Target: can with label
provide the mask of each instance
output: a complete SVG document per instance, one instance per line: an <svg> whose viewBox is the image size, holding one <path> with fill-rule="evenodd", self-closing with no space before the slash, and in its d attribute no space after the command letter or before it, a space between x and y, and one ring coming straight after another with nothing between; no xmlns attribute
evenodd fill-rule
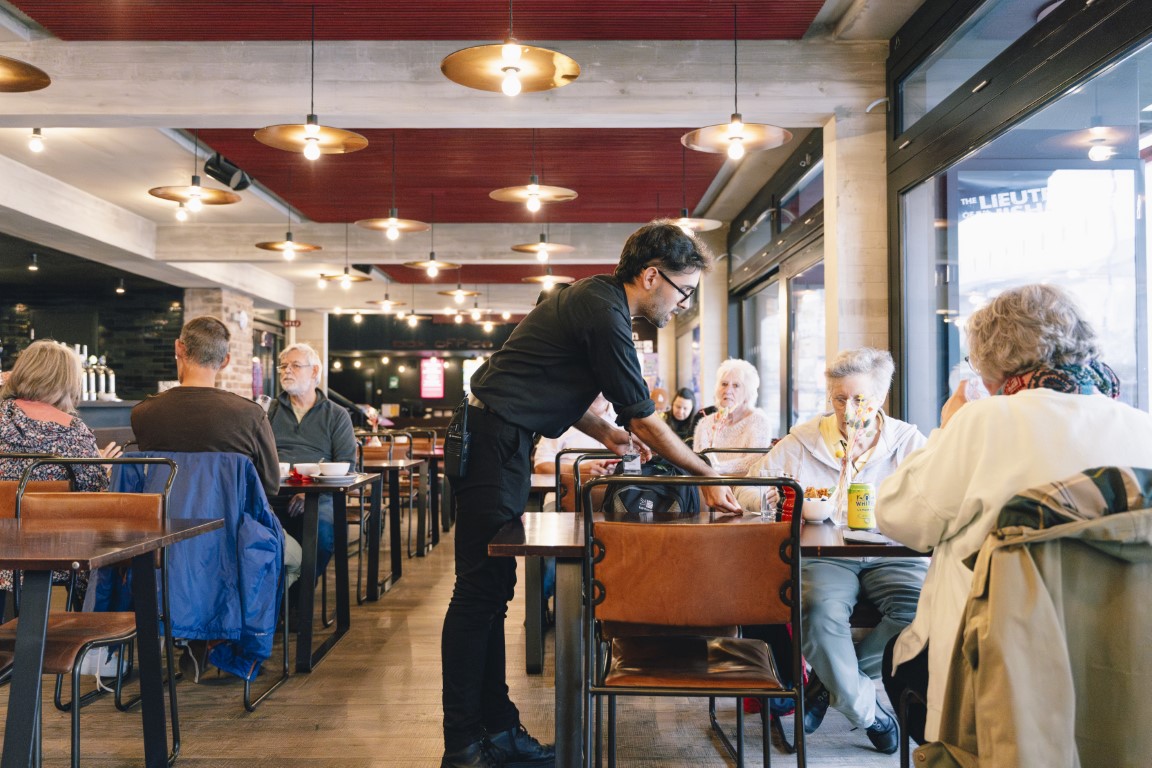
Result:
<svg viewBox="0 0 1152 768"><path fill-rule="evenodd" d="M850 529L859 530L872 529L876 527L875 518L875 486L870 483L852 483L848 489L847 525Z"/></svg>

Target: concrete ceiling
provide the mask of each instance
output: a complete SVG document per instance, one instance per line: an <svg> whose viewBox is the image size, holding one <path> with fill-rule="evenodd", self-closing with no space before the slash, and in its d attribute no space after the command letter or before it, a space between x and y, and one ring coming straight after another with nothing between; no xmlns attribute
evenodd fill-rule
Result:
<svg viewBox="0 0 1152 768"><path fill-rule="evenodd" d="M580 80L559 90L509 97L462 88L439 74L442 57L466 45L499 40L507 33L507 6L461 0L389 10L367 0L335 0L316 4L315 107L321 123L362 132L370 146L357 154L324 156L314 163L255 142L250 132L265 125L301 122L309 107L309 2L198 2L188 14L156 0L110 5L104 0L0 0L0 54L27 61L51 74L53 85L34 93L0 94L0 260L26 261L28 241L182 287L220 285L252 294L260 306L317 309L362 307L383 296L388 274L403 278L402 262L427 258L429 233L406 234L396 243L346 222L385 215L392 201L392 138L397 139L396 198L401 216L434 222L437 257L463 263L493 309L523 312L538 294L504 266L540 271L534 256L509 251L510 244L535 241L546 228L552 240L577 246L553 266L614 263L627 233L655 215L677 215L682 203L696 214L729 221L789 155L789 145L733 163L720 156L681 152L678 136L689 129L726 121L734 106L730 3L686 0L654 14L648 1L596 0L571 11L537 0L515 3L515 34L523 41L559 49L581 63ZM858 111L883 94L886 41L921 0L803 2L786 0L740 2L739 107L746 120L779 124L802 134L838 113ZM256 179L237 205L209 207L185 225L173 221L174 205L147 195L149 187L187 184L194 167L192 133L205 151L220 150ZM549 206L534 218L520 206L491 201L487 190L524 182L533 167L546 183L577 189L577 201ZM290 202L294 237L324 248L290 263L252 244L281 238L289 220ZM380 267L346 294L334 285L318 289L317 276L342 271L346 263ZM446 271L437 283L415 282L421 307L458 279ZM30 153L26 141L32 127L42 127L48 149Z"/></svg>

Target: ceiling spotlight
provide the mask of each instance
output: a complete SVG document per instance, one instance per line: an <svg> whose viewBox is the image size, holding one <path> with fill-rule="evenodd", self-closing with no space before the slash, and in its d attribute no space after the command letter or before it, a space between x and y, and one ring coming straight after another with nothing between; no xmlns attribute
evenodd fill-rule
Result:
<svg viewBox="0 0 1152 768"><path fill-rule="evenodd" d="M124 278L120 278L118 285L115 289L115 293L119 295L123 295L126 291Z"/></svg>
<svg viewBox="0 0 1152 768"><path fill-rule="evenodd" d="M43 151L45 147L43 134L41 128L34 128L28 140L28 149L34 153L39 153Z"/></svg>
<svg viewBox="0 0 1152 768"><path fill-rule="evenodd" d="M308 160L316 160L323 154L333 154L350 153L364 149L368 144L367 139L356 132L320 125L315 110L315 4L312 8L311 62L310 67L310 110L304 124L282 124L265 127L256 131L253 137L267 146L291 152L301 152Z"/></svg>
<svg viewBox="0 0 1152 768"><path fill-rule="evenodd" d="M39 270L38 259L38 254L32 253L29 258L29 262L27 267L28 271L35 272Z"/></svg>
<svg viewBox="0 0 1152 768"><path fill-rule="evenodd" d="M25 62L4 56L0 56L0 93L7 93L28 92L42 89L50 85L51 79L45 72L34 66Z"/></svg>
<svg viewBox="0 0 1152 768"><path fill-rule="evenodd" d="M394 132L392 138L392 205L387 218L365 219L354 222L359 226L364 228L385 231L387 239L391 241L396 241L402 232L414 232L427 231L430 225L420 221L408 219L402 219L398 217L398 210L396 206L396 143Z"/></svg>
<svg viewBox="0 0 1152 768"><path fill-rule="evenodd" d="M733 10L734 77L734 108L729 123L709 126L692 131L682 136L681 141L685 147L698 151L713 153L726 153L731 160L738 161L749 151L762 151L781 146L793 139L790 132L774 125L744 122L738 106L738 41L736 5Z"/></svg>
<svg viewBox="0 0 1152 768"><path fill-rule="evenodd" d="M564 86L576 80L580 74L579 64L570 57L556 50L520 44L513 35L513 22L512 4L510 0L508 34L503 43L495 43L475 46L456 51L443 59L441 66L442 73L449 79L461 85L475 89L502 93L511 98L524 91L533 92L549 90Z"/></svg>

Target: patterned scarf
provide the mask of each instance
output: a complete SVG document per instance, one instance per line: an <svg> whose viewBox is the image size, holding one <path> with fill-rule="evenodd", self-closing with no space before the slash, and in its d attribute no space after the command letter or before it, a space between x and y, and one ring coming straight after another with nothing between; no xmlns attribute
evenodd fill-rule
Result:
<svg viewBox="0 0 1152 768"><path fill-rule="evenodd" d="M1045 366L1009 377L1003 384L1001 391L1003 395L1011 395L1026 389L1045 388L1064 393L1079 394L1093 394L1097 392L1108 396L1113 399L1118 399L1120 392L1120 384L1115 372L1105 363L1095 360L1083 365L1072 365L1055 368Z"/></svg>

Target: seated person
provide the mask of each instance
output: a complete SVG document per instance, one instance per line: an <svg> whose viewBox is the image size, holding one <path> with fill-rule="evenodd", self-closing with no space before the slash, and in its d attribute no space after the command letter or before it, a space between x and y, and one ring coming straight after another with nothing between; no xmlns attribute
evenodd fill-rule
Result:
<svg viewBox="0 0 1152 768"><path fill-rule="evenodd" d="M755 405L758 396L759 376L755 368L746 361L732 358L721 363L717 372L717 383L715 391L716 411L703 417L695 427L692 447L698 453L708 448L741 448L745 447L766 448L770 446L772 438L770 421L766 413ZM716 471L723 475L745 475L758 458L757 454L719 453L708 457Z"/></svg>
<svg viewBox="0 0 1152 768"><path fill-rule="evenodd" d="M289 346L280 353L278 367L282 391L269 407L268 416L280 461L292 464L328 461L355 464L357 448L352 421L346 409L334 403L319 389L321 364L319 356L310 345L300 343ZM327 493L320 495L317 564L317 575L322 573L332 555L334 547L333 496ZM274 505L278 514L287 515L286 528L299 538L301 527L300 516L304 509L305 494L295 494L289 501L278 500Z"/></svg>
<svg viewBox="0 0 1152 768"><path fill-rule="evenodd" d="M217 374L230 363L229 344L231 333L222 321L212 316L200 316L186 322L175 344L178 386L148 397L131 410L131 424L140 450L170 453L187 452L225 452L243 455L251 460L267 498L272 499L279 491L279 469L272 430L261 406L251 400L215 387ZM284 561L286 584L290 585L299 577L301 558L300 544L290 536L284 535Z"/></svg>
<svg viewBox="0 0 1152 768"><path fill-rule="evenodd" d="M75 458L113 458L121 453L114 441L99 449L92 431L74 414L81 397L81 359L71 348L49 340L41 340L33 343L20 354L0 390L0 453L43 453ZM105 468L98 465L78 465L72 468L75 478L74 491L104 491L108 486L109 478ZM0 458L0 480L19 481L32 459ZM69 480L69 470L60 465L45 465L35 470L33 480ZM2 570L0 574L0 591L10 591L12 587L12 571ZM78 592L74 597L75 604L82 603L87 574L81 572L78 582ZM70 574L57 571L52 580L57 583L67 583ZM0 602L0 616L4 608Z"/></svg>
<svg viewBox="0 0 1152 768"><path fill-rule="evenodd" d="M875 513L881 532L917 550L933 552L913 623L888 645L883 672L889 695L894 701L906 687L919 691L927 700L926 723L910 722L909 731L918 740L937 740L947 672L956 649L955 641L972 580L972 570L963 561L978 552L1006 502L1020 492L1095 467L1118 466L1152 467L1152 415L1119 402L1119 380L1099 358L1097 336L1069 295L1055 286L1034 284L1005 291L972 314L967 323L969 361L992 396L970 401L968 387L959 387L942 408L940 429L934 430L924 447L880 485Z"/></svg>
<svg viewBox="0 0 1152 768"><path fill-rule="evenodd" d="M697 415L695 407L695 396L692 390L687 388L680 388L672 401L670 410L664 414L665 420L675 433L688 444L692 444L693 436Z"/></svg>
<svg viewBox="0 0 1152 768"><path fill-rule="evenodd" d="M606 450L602 442L590 437L575 427L571 427L558 438L540 438L533 452L533 473L552 474L556 471L555 457L562 450L578 448L586 449L590 452ZM612 474L617 463L615 458L581 460L582 479ZM609 422L614 422L617 417L611 404L600 394L588 410ZM575 510L575 503L566 503L562 507L552 494L548 494L544 500L543 509L547 511L563 508ZM561 472L571 475L576 459L580 454L573 453L562 457Z"/></svg>
<svg viewBox="0 0 1152 768"><path fill-rule="evenodd" d="M894 716L877 700L874 680L880 677L882 655L887 642L912 621L928 565L925 558L805 558L802 563L803 652L813 671L806 696L805 731L810 733L820 726L829 705L840 711L854 727L863 729L876 750L890 754L898 749L898 728ZM748 474L786 472L804 487L835 489L847 462L847 481L878 484L926 440L916 427L884 414L881 407L890 387L894 366L891 355L883 350L862 348L840 352L828 365L825 374L831 412L794 427ZM853 646L849 619L860 597L871 601L884 617L858 647ZM742 506L759 509L759 488L736 488ZM855 420L856 439L849 442L849 419Z"/></svg>

